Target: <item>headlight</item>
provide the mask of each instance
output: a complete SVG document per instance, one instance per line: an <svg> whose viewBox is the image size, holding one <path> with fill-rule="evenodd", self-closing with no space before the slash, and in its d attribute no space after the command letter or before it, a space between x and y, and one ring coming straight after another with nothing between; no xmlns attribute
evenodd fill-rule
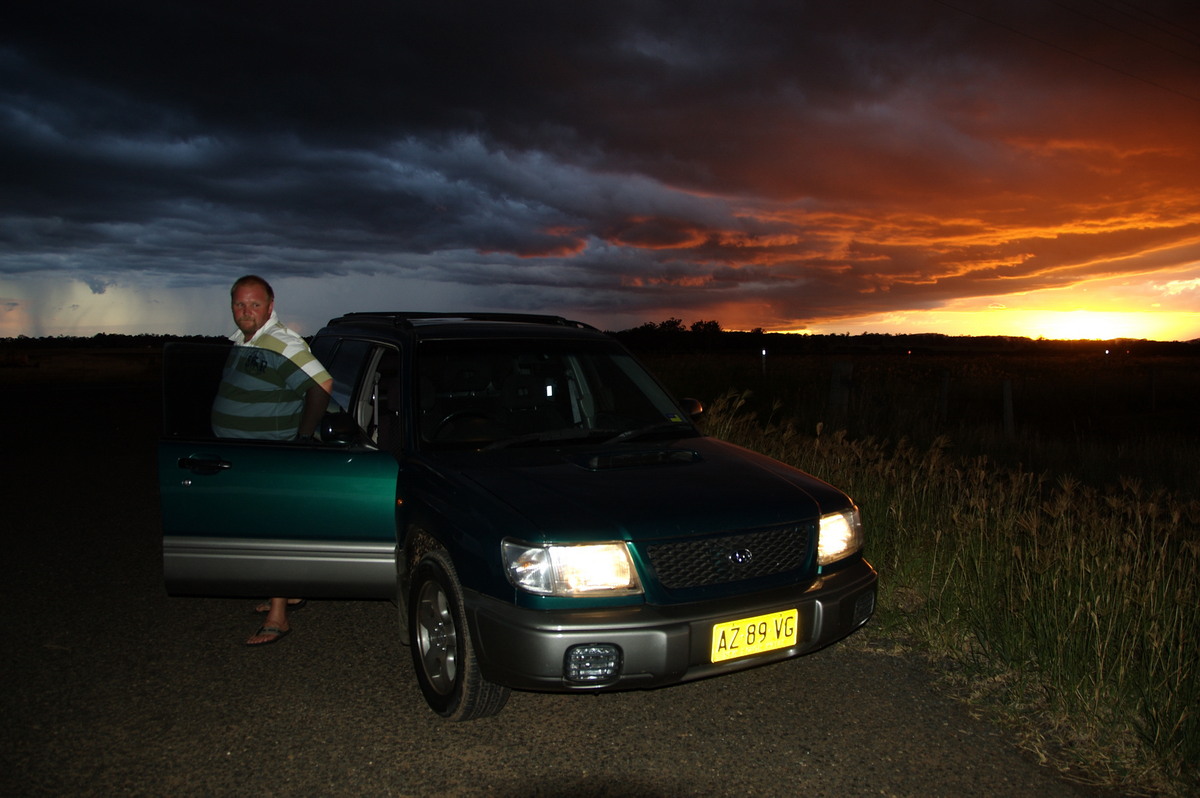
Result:
<svg viewBox="0 0 1200 798"><path fill-rule="evenodd" d="M863 532L859 510L855 508L825 515L820 518L818 556L818 566L829 565L854 553L863 547Z"/></svg>
<svg viewBox="0 0 1200 798"><path fill-rule="evenodd" d="M517 587L535 594L559 596L628 595L641 594L642 588L625 542L611 542L591 544L562 544L538 546L507 540L502 545L506 572L510 581Z"/></svg>

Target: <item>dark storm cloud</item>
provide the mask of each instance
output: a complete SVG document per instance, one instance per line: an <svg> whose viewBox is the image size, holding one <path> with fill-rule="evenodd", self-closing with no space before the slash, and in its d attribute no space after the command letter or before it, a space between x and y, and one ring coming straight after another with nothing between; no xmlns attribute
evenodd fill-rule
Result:
<svg viewBox="0 0 1200 798"><path fill-rule="evenodd" d="M0 276L54 273L85 282L97 293L138 273L181 284L223 284L243 270L285 275L403 274L452 285L490 287L495 302L516 308L570 307L652 314L746 303L769 326L937 304L957 298L1052 288L1095 274L1145 271L1132 254L1176 249L1187 253L1154 268L1177 266L1198 253L1195 138L1200 118L1200 34L1185 3L1166 3L1135 15L1083 0L1080 8L1034 3L631 2L43 3L0 11Z"/></svg>

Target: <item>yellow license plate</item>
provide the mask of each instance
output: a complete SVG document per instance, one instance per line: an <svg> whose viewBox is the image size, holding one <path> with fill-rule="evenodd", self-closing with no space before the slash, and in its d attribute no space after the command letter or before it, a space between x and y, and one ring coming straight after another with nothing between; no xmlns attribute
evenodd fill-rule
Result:
<svg viewBox="0 0 1200 798"><path fill-rule="evenodd" d="M713 627L711 643L711 659L712 663L748 656L795 645L798 638L798 613L796 609L792 609L718 624Z"/></svg>

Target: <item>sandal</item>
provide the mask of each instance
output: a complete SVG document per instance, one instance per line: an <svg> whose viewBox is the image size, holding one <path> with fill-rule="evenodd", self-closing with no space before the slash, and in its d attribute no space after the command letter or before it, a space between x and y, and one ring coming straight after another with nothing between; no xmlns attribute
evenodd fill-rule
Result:
<svg viewBox="0 0 1200 798"><path fill-rule="evenodd" d="M272 635L269 639L254 643L246 641L244 645L249 646L260 646L269 645L277 642L290 633L290 629L285 630L272 626L260 626L258 630L251 636L251 638L263 635Z"/></svg>

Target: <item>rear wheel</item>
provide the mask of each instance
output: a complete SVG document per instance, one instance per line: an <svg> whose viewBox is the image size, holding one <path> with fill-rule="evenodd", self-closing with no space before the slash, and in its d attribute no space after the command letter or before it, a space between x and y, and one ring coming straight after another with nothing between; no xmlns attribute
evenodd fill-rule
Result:
<svg viewBox="0 0 1200 798"><path fill-rule="evenodd" d="M480 673L474 653L463 605L461 586L448 556L443 551L434 551L425 555L413 571L408 606L411 647L418 682L429 706L438 714L450 720L461 721L494 715L502 709L510 693L509 688L486 681Z"/></svg>

